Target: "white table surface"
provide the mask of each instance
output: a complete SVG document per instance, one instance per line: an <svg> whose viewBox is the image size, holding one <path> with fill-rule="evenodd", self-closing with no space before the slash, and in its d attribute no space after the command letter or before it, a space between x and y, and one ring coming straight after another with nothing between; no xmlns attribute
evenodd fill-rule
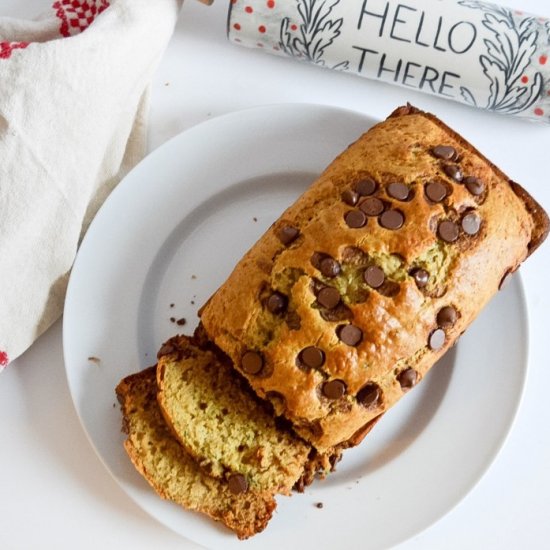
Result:
<svg viewBox="0 0 550 550"><path fill-rule="evenodd" d="M64 373L61 326L59 321L26 353L10 365L0 378L0 549L131 548L193 549L199 547L168 530L143 512L114 482L90 446L75 414ZM275 57L229 44L225 37L226 1L218 0L212 8L188 0L154 81L150 126L150 151L171 137L211 117L255 105L290 102L306 102L342 106L381 118L406 101L436 113L470 139L510 176L523 183L550 212L550 128L478 111L419 93ZM526 293L530 332L528 378L521 406L507 441L491 468L460 504L436 524L399 546L399 550L438 549L550 549L550 380L548 360L550 296L546 288L550 277L550 242L521 268ZM43 0L0 0L0 15L33 16L49 4ZM548 0L523 0L515 6L538 15L550 16Z"/></svg>

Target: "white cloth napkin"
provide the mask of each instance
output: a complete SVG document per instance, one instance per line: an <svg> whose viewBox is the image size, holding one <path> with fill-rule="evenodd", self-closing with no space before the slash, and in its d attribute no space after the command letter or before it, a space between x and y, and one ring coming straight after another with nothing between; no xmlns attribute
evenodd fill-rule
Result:
<svg viewBox="0 0 550 550"><path fill-rule="evenodd" d="M23 352L61 315L68 276L80 239L103 200L120 180L145 154L147 94L152 75L173 31L179 8L179 0L60 0L52 3L44 15L32 22L0 17L0 370Z"/></svg>

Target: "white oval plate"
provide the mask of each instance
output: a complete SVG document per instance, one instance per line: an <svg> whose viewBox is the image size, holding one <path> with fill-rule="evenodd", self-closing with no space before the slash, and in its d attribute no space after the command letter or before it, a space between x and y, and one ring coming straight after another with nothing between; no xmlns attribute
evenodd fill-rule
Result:
<svg viewBox="0 0 550 550"><path fill-rule="evenodd" d="M75 406L93 447L118 483L149 514L185 537L212 549L253 548L270 549L293 548L387 548L418 533L448 512L472 488L493 461L510 428L521 397L526 372L527 320L521 284L518 277L493 300L459 343L424 380L422 384L391 409L359 448L348 451L336 472L299 495L278 498L278 510L265 532L243 543L218 524L158 498L134 469L123 451L120 413L115 404L114 388L121 378L154 363L159 344L177 332L191 332L197 322L196 310L225 279L238 259L338 153L375 122L361 114L330 107L310 105L282 105L256 108L216 118L184 132L151 154L126 177L105 203L87 233L74 266L67 294L63 327L66 370ZM182 329L169 318L188 320Z"/></svg>

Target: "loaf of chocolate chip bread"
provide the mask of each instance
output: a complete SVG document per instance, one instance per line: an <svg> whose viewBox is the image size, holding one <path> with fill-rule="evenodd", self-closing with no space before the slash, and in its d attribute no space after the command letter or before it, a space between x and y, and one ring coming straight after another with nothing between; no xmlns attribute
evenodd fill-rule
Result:
<svg viewBox="0 0 550 550"><path fill-rule="evenodd" d="M238 375L224 356L201 346L197 340L182 335L170 339L160 349L157 367L158 401L165 420L178 440L205 472L214 477L227 480L235 492L251 492L289 495L295 485L299 489L311 482L317 472L322 476L328 473L338 456L323 457L281 422L276 420L269 405L251 392L245 380Z"/></svg>
<svg viewBox="0 0 550 550"><path fill-rule="evenodd" d="M276 506L272 493L258 493L237 491L229 482L206 475L196 462L188 455L172 435L161 414L157 401L156 370L152 367L139 373L124 378L115 389L122 408L124 431L128 434L124 446L132 462L137 469L161 497L173 501L187 509L201 512L224 524L235 532L240 539L245 539L263 530L269 521Z"/></svg>
<svg viewBox="0 0 550 550"><path fill-rule="evenodd" d="M290 420L297 432L322 452L335 446L356 444L381 415L422 379L430 367L452 346L502 284L539 245L548 233L549 219L536 202L466 141L435 117L408 106L399 109L352 144L270 228L236 266L231 276L200 311L202 326L211 341L223 351L260 397L270 401L277 412Z"/></svg>

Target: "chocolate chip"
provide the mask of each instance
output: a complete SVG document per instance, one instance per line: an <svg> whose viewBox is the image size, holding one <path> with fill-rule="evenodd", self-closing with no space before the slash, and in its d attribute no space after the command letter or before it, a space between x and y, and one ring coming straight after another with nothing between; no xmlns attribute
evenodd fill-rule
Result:
<svg viewBox="0 0 550 550"><path fill-rule="evenodd" d="M384 283L377 291L384 296L393 298L397 296L401 290L401 285L397 282L386 279Z"/></svg>
<svg viewBox="0 0 550 550"><path fill-rule="evenodd" d="M451 146L439 145L431 149L434 156L440 159L447 160L455 160L458 158L458 154L455 148Z"/></svg>
<svg viewBox="0 0 550 550"><path fill-rule="evenodd" d="M387 187L387 194L391 197L401 201L405 201L408 199L410 190L409 190L408 186L400 182L392 182Z"/></svg>
<svg viewBox="0 0 550 550"><path fill-rule="evenodd" d="M440 202L444 200L447 196L448 192L447 191L447 187L443 184L439 182L428 182L425 187L425 196L433 202Z"/></svg>
<svg viewBox="0 0 550 550"><path fill-rule="evenodd" d="M441 328L451 328L455 323L458 317L457 311L451 306L446 306L440 309L436 317L437 324Z"/></svg>
<svg viewBox="0 0 550 550"><path fill-rule="evenodd" d="M443 166L443 170L447 176L448 176L457 182L461 182L463 178L463 175L461 170L459 166L457 165L452 164L448 164Z"/></svg>
<svg viewBox="0 0 550 550"><path fill-rule="evenodd" d="M415 370L411 368L407 368L399 373L397 379L400 384L402 390L407 391L416 385L418 378L418 374Z"/></svg>
<svg viewBox="0 0 550 550"><path fill-rule="evenodd" d="M176 348L173 344L169 343L164 343L161 347L157 354L157 358L159 358L165 355L168 355L175 352Z"/></svg>
<svg viewBox="0 0 550 550"><path fill-rule="evenodd" d="M326 321L333 322L337 322L350 321L353 317L353 313L344 303L340 302L337 306L331 309L321 309L320 312L321 317Z"/></svg>
<svg viewBox="0 0 550 550"><path fill-rule="evenodd" d="M342 200L347 204L351 206L355 206L357 203L359 198L359 194L357 192L350 189L346 189L342 194Z"/></svg>
<svg viewBox="0 0 550 550"><path fill-rule="evenodd" d="M363 335L362 330L354 325L350 324L339 327L338 331L338 336L341 341L346 344L350 346L357 346L361 342Z"/></svg>
<svg viewBox="0 0 550 550"><path fill-rule="evenodd" d="M346 384L341 380L332 380L323 384L322 391L325 396L330 399L338 399L344 396L346 391Z"/></svg>
<svg viewBox="0 0 550 550"><path fill-rule="evenodd" d="M346 263L351 264L354 266L358 266L365 263L368 259L368 255L364 251L357 247L353 246L347 246L341 253L342 261Z"/></svg>
<svg viewBox="0 0 550 550"><path fill-rule="evenodd" d="M379 219L379 222L382 227L392 230L396 230L402 227L405 219L403 213L397 210L389 210L384 212L383 212Z"/></svg>
<svg viewBox="0 0 550 550"><path fill-rule="evenodd" d="M509 283L514 272L514 270L510 269L506 271L506 272L500 281L498 289L501 290Z"/></svg>
<svg viewBox="0 0 550 550"><path fill-rule="evenodd" d="M379 199L375 197L370 197L360 202L359 208L368 216L377 216L384 211L384 206L383 202Z"/></svg>
<svg viewBox="0 0 550 550"><path fill-rule="evenodd" d="M316 269L320 269L320 263L323 258L327 257L327 255L320 252L314 252L311 258L311 263Z"/></svg>
<svg viewBox="0 0 550 550"><path fill-rule="evenodd" d="M381 287L385 279L385 275L383 270L379 267L374 265L366 268L364 272L363 277L366 283L373 288L377 288Z"/></svg>
<svg viewBox="0 0 550 550"><path fill-rule="evenodd" d="M340 272L341 268L339 263L331 257L327 256L322 259L319 263L319 269L324 276L328 278L333 278L337 276Z"/></svg>
<svg viewBox="0 0 550 550"><path fill-rule="evenodd" d="M279 292L275 292L267 299L266 306L269 311L274 314L280 314L286 310L288 301L286 296Z"/></svg>
<svg viewBox="0 0 550 550"><path fill-rule="evenodd" d="M316 438L321 438L319 437L323 436L324 432L323 428L319 420L312 422L308 422L304 427L309 430L312 435Z"/></svg>
<svg viewBox="0 0 550 550"><path fill-rule="evenodd" d="M186 324L186 322L187 322L185 318L181 318L177 320L176 323L178 326L182 326Z"/></svg>
<svg viewBox="0 0 550 550"><path fill-rule="evenodd" d="M301 318L299 314L295 311L290 311L286 312L285 318L285 322L289 329L292 330L300 330L301 326Z"/></svg>
<svg viewBox="0 0 550 550"><path fill-rule="evenodd" d="M431 350L436 351L443 347L446 337L444 330L438 328L431 333L429 337L428 344Z"/></svg>
<svg viewBox="0 0 550 550"><path fill-rule="evenodd" d="M366 196L370 195L374 193L377 187L376 182L372 178L368 177L356 183L355 188L358 194L362 196Z"/></svg>
<svg viewBox="0 0 550 550"><path fill-rule="evenodd" d="M485 189L485 185L483 181L476 177L472 176L468 176L461 181L466 187L471 194L475 196L479 196L483 193Z"/></svg>
<svg viewBox="0 0 550 550"><path fill-rule="evenodd" d="M310 284L310 288L313 293L314 293L316 297L320 291L327 286L316 278L312 278Z"/></svg>
<svg viewBox="0 0 550 550"><path fill-rule="evenodd" d="M476 212L471 212L464 215L461 221L461 226L465 233L469 235L476 235L479 231L481 224L481 219Z"/></svg>
<svg viewBox="0 0 550 550"><path fill-rule="evenodd" d="M346 224L351 228L360 228L364 226L367 221L367 217L365 213L360 210L353 210L347 212L344 217Z"/></svg>
<svg viewBox="0 0 550 550"><path fill-rule="evenodd" d="M377 405L380 399L381 394L380 389L377 385L373 383L369 383L360 390L357 395L357 401L366 408L370 408Z"/></svg>
<svg viewBox="0 0 550 550"><path fill-rule="evenodd" d="M229 490L232 494L236 495L244 493L248 490L248 483L245 477L241 474L232 474L228 479L228 486Z"/></svg>
<svg viewBox="0 0 550 550"><path fill-rule="evenodd" d="M309 346L301 351L298 358L300 363L305 366L311 368L320 368L324 364L325 360L325 354L321 349L314 346Z"/></svg>
<svg viewBox="0 0 550 550"><path fill-rule="evenodd" d="M457 224L449 220L444 220L438 224L437 232L439 237L446 242L451 243L457 240L459 235L459 230Z"/></svg>
<svg viewBox="0 0 550 550"><path fill-rule="evenodd" d="M289 225L285 225L280 228L277 233L277 237L278 237L282 244L287 245L291 244L298 237L300 232L296 227Z"/></svg>
<svg viewBox="0 0 550 550"><path fill-rule="evenodd" d="M429 273L425 270L421 268L414 268L409 274L414 278L418 288L423 288L428 284L429 280Z"/></svg>
<svg viewBox="0 0 550 550"><path fill-rule="evenodd" d="M263 358L258 352L252 351L247 351L243 356L241 360L241 367L244 372L248 374L258 374L262 370L263 364Z"/></svg>
<svg viewBox="0 0 550 550"><path fill-rule="evenodd" d="M336 288L330 287L326 287L321 289L317 295L317 300L320 305L325 308L329 309L333 309L339 304L341 299L340 294Z"/></svg>

